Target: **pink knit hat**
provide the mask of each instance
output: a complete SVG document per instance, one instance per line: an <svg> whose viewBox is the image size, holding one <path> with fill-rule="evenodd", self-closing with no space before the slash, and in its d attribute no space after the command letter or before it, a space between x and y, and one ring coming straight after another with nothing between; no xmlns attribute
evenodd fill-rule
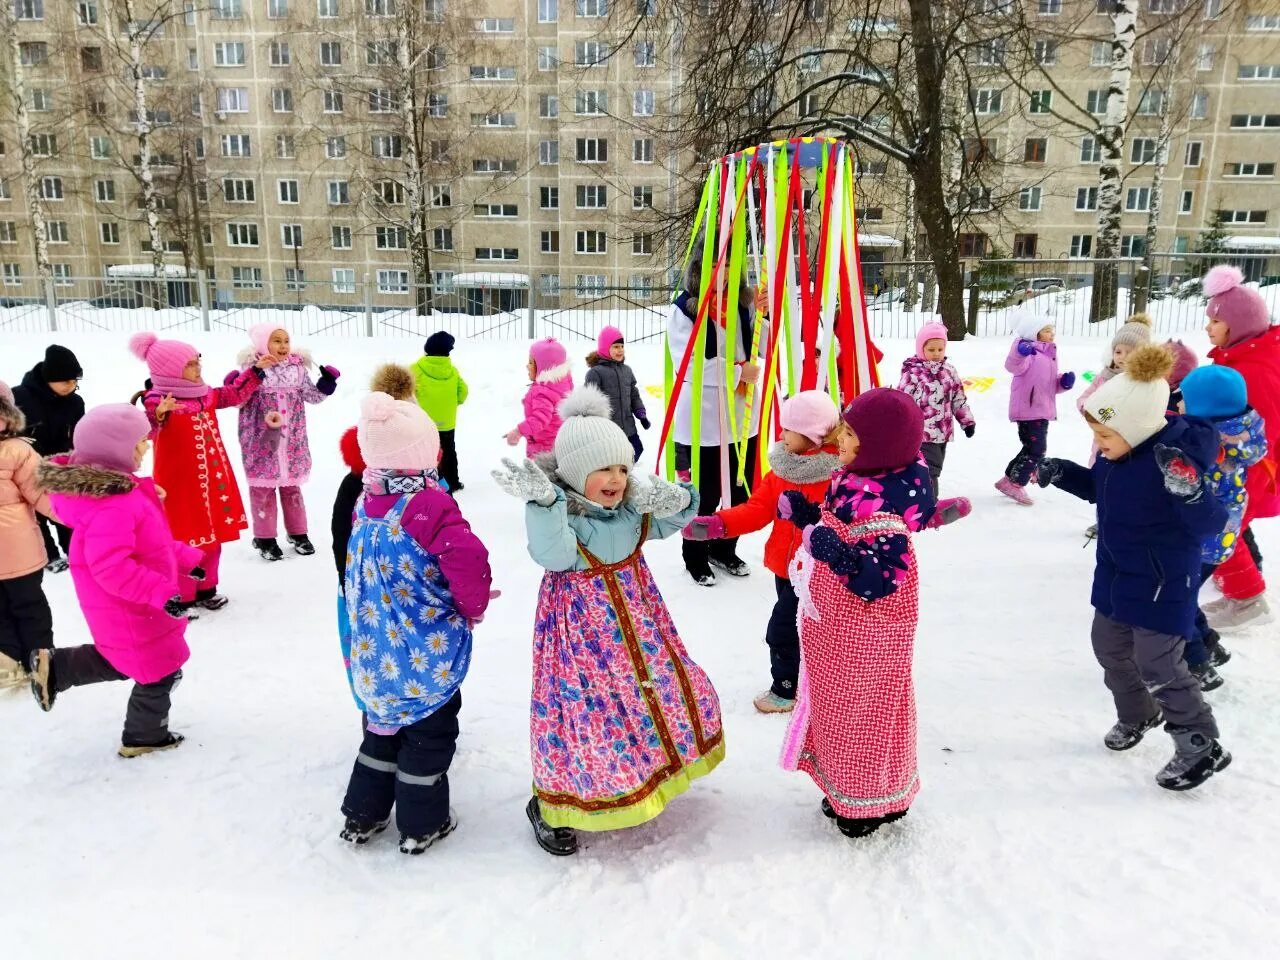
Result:
<svg viewBox="0 0 1280 960"><path fill-rule="evenodd" d="M433 421L416 403L395 400L389 394L374 392L364 400L357 429L357 436L361 453L368 467L416 471L436 470L440 459L440 440L438 431Z"/></svg>
<svg viewBox="0 0 1280 960"><path fill-rule="evenodd" d="M1199 359L1194 351L1179 340L1168 340L1165 345L1174 358L1174 366L1167 380L1172 388L1177 388L1188 374L1199 366Z"/></svg>
<svg viewBox="0 0 1280 960"><path fill-rule="evenodd" d="M916 357L924 359L923 349L928 340L937 339L948 341L947 328L939 319L923 325L916 336Z"/></svg>
<svg viewBox="0 0 1280 960"><path fill-rule="evenodd" d="M597 344L597 351L601 357L608 357L611 347L616 343L626 341L622 331L616 327L612 326L606 326L601 331L598 337Z"/></svg>
<svg viewBox="0 0 1280 960"><path fill-rule="evenodd" d="M89 411L77 424L73 433L73 449L68 463L90 466L132 474L135 470L134 451L138 443L149 435L151 428L147 416L133 404L119 403L99 406Z"/></svg>
<svg viewBox="0 0 1280 960"><path fill-rule="evenodd" d="M780 424L783 429L802 435L818 446L822 445L826 437L835 427L839 420L839 410L835 403L826 392L817 390L801 391L783 402L780 413Z"/></svg>
<svg viewBox="0 0 1280 960"><path fill-rule="evenodd" d="M843 412L843 419L859 438L860 448L851 466L855 472L867 474L903 468L917 461L924 438L924 418L919 406L906 393L890 388L874 388L856 397Z"/></svg>
<svg viewBox="0 0 1280 960"><path fill-rule="evenodd" d="M530 349L529 356L534 363L538 382L550 382L562 379L568 372L568 364L567 353L563 345L553 338L545 338L534 343Z"/></svg>
<svg viewBox="0 0 1280 960"><path fill-rule="evenodd" d="M278 324L268 322L255 325L249 329L249 336L253 349L259 357L264 356L269 352L269 341L276 330L283 330L287 333L287 329Z"/></svg>
<svg viewBox="0 0 1280 960"><path fill-rule="evenodd" d="M1221 265L1210 269L1203 279L1203 293L1210 298L1206 310L1207 316L1225 323L1229 331L1228 347L1264 334L1270 325L1270 317L1266 303L1257 289L1244 286L1244 276L1235 266Z"/></svg>
<svg viewBox="0 0 1280 960"><path fill-rule="evenodd" d="M162 390L187 383L183 378L183 370L189 362L198 358L199 354L196 348L184 342L173 340L160 340L153 332L140 332L130 337L128 349L147 364L154 385L157 389Z"/></svg>

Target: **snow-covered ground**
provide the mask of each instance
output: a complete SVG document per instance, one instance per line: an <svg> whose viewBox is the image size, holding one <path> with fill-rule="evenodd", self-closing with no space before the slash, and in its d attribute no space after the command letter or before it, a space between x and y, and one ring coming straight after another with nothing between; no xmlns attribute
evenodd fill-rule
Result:
<svg viewBox="0 0 1280 960"><path fill-rule="evenodd" d="M1278 929L1280 658L1273 626L1230 637L1227 685L1211 696L1235 765L1191 795L1166 794L1152 780L1171 747L1161 733L1121 756L1101 747L1112 709L1089 646L1090 508L1051 489L1029 511L1000 498L991 487L1018 444L1006 417L1005 337L954 344L950 355L963 376L995 383L971 393L978 434L953 444L943 479L946 494L972 496L975 513L962 524L919 536L923 603L916 658L923 790L908 819L856 844L840 837L819 812L817 789L775 763L785 719L756 715L750 701L769 679L763 630L774 592L760 561L765 534L743 541L755 575L704 590L684 576L676 541L651 545L647 554L689 648L715 681L724 708L728 759L648 826L585 838L579 857L557 861L535 847L522 809L530 788L526 722L532 613L540 573L526 555L520 507L488 481L523 394L524 344L461 342L454 356L474 390L459 425L464 511L490 548L502 594L479 631L451 781L460 830L420 859L401 856L388 836L356 851L339 841L339 805L361 734L337 649L327 519L342 469L336 446L378 361L416 359L420 340L307 340L304 345L345 372L335 397L310 413L316 473L306 491L319 555L265 566L245 540L225 552L222 583L232 605L191 625L192 658L173 701L172 726L189 737L181 750L125 763L114 755L129 686L111 683L66 692L47 716L23 693L0 698L0 939L0 955L20 960L146 956L323 958L405 952L454 957L997 957L1264 956ZM87 403L127 400L145 376L120 335L66 334L57 337L81 356ZM46 581L59 645L89 640L66 574ZM48 335L0 333L0 376L12 382L41 357ZM1088 456L1088 432L1065 397L1049 445L1057 456ZM188 334L202 349L211 379L231 363L242 338ZM1103 340L1064 341L1062 369L1097 370ZM661 384L660 350L641 344L630 356L643 384ZM908 343L886 340L882 377L893 383ZM1280 521L1259 529L1263 552L1280 558ZM235 446L235 413L223 413L223 436Z"/></svg>

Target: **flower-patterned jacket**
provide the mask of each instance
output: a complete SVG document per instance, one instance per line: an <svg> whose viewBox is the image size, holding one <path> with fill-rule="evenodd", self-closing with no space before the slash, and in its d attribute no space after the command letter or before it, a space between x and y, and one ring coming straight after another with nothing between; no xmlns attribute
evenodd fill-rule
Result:
<svg viewBox="0 0 1280 960"><path fill-rule="evenodd" d="M945 360L931 361L912 356L903 362L901 378L898 389L910 395L924 414L925 443L949 443L953 437L953 420L957 420L964 426L972 426L976 422L968 405L962 381L954 367Z"/></svg>
<svg viewBox="0 0 1280 960"><path fill-rule="evenodd" d="M1247 472L1266 457L1268 449L1263 418L1250 407L1245 412L1233 417L1213 421L1221 442L1216 463L1206 472L1206 482L1214 496L1228 511L1228 522L1223 532L1205 539L1202 545L1202 562L1207 565L1219 565L1233 554L1239 537L1248 500L1246 485Z"/></svg>
<svg viewBox="0 0 1280 960"><path fill-rule="evenodd" d="M307 433L305 404L317 404L327 397L316 388L309 373L310 359L304 354L289 354L287 361L266 369L260 389L239 409L239 438L246 475L251 487L276 487L299 486L308 480L312 464ZM239 359L247 367L257 360L251 352Z"/></svg>

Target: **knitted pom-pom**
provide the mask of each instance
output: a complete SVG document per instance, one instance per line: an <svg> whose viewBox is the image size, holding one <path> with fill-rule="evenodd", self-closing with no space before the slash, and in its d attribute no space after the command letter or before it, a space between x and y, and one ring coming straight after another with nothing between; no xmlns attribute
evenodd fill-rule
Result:
<svg viewBox="0 0 1280 960"><path fill-rule="evenodd" d="M609 418L611 414L611 405L605 394L592 385L584 385L572 391L560 404L558 410L562 420L568 420L573 417L598 417Z"/></svg>
<svg viewBox="0 0 1280 960"><path fill-rule="evenodd" d="M397 400L386 393L374 392L364 399L362 406L362 420L369 423L384 423L390 420L396 410Z"/></svg>
<svg viewBox="0 0 1280 960"><path fill-rule="evenodd" d="M1153 382L1167 378L1174 365L1174 354L1165 346L1149 344L1138 348L1129 356L1123 373L1131 380L1138 382Z"/></svg>
<svg viewBox="0 0 1280 960"><path fill-rule="evenodd" d="M144 331L135 334L130 338L128 346L131 352L137 357L145 362L148 353L153 345L158 341L158 337L154 332Z"/></svg>
<svg viewBox="0 0 1280 960"><path fill-rule="evenodd" d="M1149 314L1140 312L1130 316L1126 322L1140 324L1149 328L1153 327L1153 320Z"/></svg>
<svg viewBox="0 0 1280 960"><path fill-rule="evenodd" d="M1228 265L1221 265L1212 268L1205 275L1202 286L1204 294L1208 297L1214 297L1241 286L1244 281L1243 273L1236 267Z"/></svg>
<svg viewBox="0 0 1280 960"><path fill-rule="evenodd" d="M407 401L413 397L415 390L413 374L405 367L397 364L388 363L379 367L374 374L370 384L370 389L376 392L387 394L396 399Z"/></svg>

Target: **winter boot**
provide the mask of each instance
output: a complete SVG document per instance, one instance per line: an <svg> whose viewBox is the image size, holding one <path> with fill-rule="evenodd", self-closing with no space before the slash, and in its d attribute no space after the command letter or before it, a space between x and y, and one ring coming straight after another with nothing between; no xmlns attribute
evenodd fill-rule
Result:
<svg viewBox="0 0 1280 960"><path fill-rule="evenodd" d="M795 703L794 699L787 699L779 696L768 690L753 699L753 703L756 710L763 714L791 713L794 709Z"/></svg>
<svg viewBox="0 0 1280 960"><path fill-rule="evenodd" d="M1215 629L1227 629L1238 628L1264 622L1270 618L1270 607L1265 595L1260 593L1257 596L1243 600L1224 598L1219 607L1217 603L1204 607L1206 616Z"/></svg>
<svg viewBox="0 0 1280 960"><path fill-rule="evenodd" d="M715 585L716 581L716 577L714 573L707 564L700 564L693 567L688 568L689 574L696 584L707 587L711 587Z"/></svg>
<svg viewBox="0 0 1280 960"><path fill-rule="evenodd" d="M824 797L821 804L821 809L824 816L835 821L838 828L844 836L854 839L869 836L882 826L904 818L908 811L901 811L874 818L848 818L840 816L835 812L828 799Z"/></svg>
<svg viewBox="0 0 1280 960"><path fill-rule="evenodd" d="M709 562L713 565L723 570L732 576L740 578L749 576L751 571L749 566L743 561L735 555L728 558L720 558L713 556L709 557Z"/></svg>
<svg viewBox="0 0 1280 960"><path fill-rule="evenodd" d="M1230 764L1232 756L1224 750L1219 742L1199 732L1180 727L1174 727L1168 729L1174 740L1175 755L1156 775L1156 783L1165 789L1180 791L1193 789Z"/></svg>
<svg viewBox="0 0 1280 960"><path fill-rule="evenodd" d="M1232 656L1231 652L1221 644L1220 640L1216 640L1211 643L1207 639L1206 642L1210 656L1210 663L1215 667L1220 667L1229 662ZM1216 632L1211 631L1212 635L1216 637Z"/></svg>
<svg viewBox="0 0 1280 960"><path fill-rule="evenodd" d="M219 611L229 603L228 598L216 592L216 587L198 591L192 605L211 611Z"/></svg>
<svg viewBox="0 0 1280 960"><path fill-rule="evenodd" d="M457 828L457 821L453 810L451 809L445 824L437 832L421 837L414 837L402 834L399 849L401 853L409 855L420 855L436 842L445 838Z"/></svg>
<svg viewBox="0 0 1280 960"><path fill-rule="evenodd" d="M0 653L0 689L14 688L19 687L29 682L29 676L26 668L16 660L3 653Z"/></svg>
<svg viewBox="0 0 1280 960"><path fill-rule="evenodd" d="M1202 664L1195 666L1189 666L1189 670L1198 681L1202 692L1209 692L1222 686L1225 682L1224 678L1217 672L1210 660Z"/></svg>
<svg viewBox="0 0 1280 960"><path fill-rule="evenodd" d="M53 685L52 674L53 655L50 649L42 648L31 652L28 662L28 671L31 690L33 695L43 711L48 712L52 709L57 695Z"/></svg>
<svg viewBox="0 0 1280 960"><path fill-rule="evenodd" d="M266 561L273 562L283 559L283 553L275 538L254 538L252 542L253 546L258 552L261 558Z"/></svg>
<svg viewBox="0 0 1280 960"><path fill-rule="evenodd" d="M56 574L67 571L69 565L67 559L60 557L56 557L48 562L44 567L45 571L51 574Z"/></svg>
<svg viewBox="0 0 1280 960"><path fill-rule="evenodd" d="M186 739L182 734L169 733L164 740L157 743L141 743L125 739L118 750L118 756L127 759L139 757L150 753L164 751L176 748Z"/></svg>
<svg viewBox="0 0 1280 960"><path fill-rule="evenodd" d="M1136 725L1118 721L1104 737L1104 745L1109 749L1115 751L1123 751L1128 750L1140 743L1145 733L1159 725L1162 720L1162 713L1158 712L1154 716L1144 723Z"/></svg>
<svg viewBox="0 0 1280 960"><path fill-rule="evenodd" d="M995 484L994 488L1020 505L1031 506L1034 502L1026 491L1025 487L1016 484L1007 477L1003 477Z"/></svg>
<svg viewBox="0 0 1280 960"><path fill-rule="evenodd" d="M555 856L568 856L578 853L578 843L575 830L568 828L552 828L541 817L537 796L531 798L526 807L526 814L533 828L536 842L545 851Z"/></svg>
<svg viewBox="0 0 1280 960"><path fill-rule="evenodd" d="M309 538L305 533L300 535L289 535L288 540L293 547L296 553L302 556L310 556L315 554L315 549Z"/></svg>
<svg viewBox="0 0 1280 960"><path fill-rule="evenodd" d="M343 830L339 833L341 839L355 845L364 845L375 836L386 830L389 824L389 818L372 824L347 816Z"/></svg>

